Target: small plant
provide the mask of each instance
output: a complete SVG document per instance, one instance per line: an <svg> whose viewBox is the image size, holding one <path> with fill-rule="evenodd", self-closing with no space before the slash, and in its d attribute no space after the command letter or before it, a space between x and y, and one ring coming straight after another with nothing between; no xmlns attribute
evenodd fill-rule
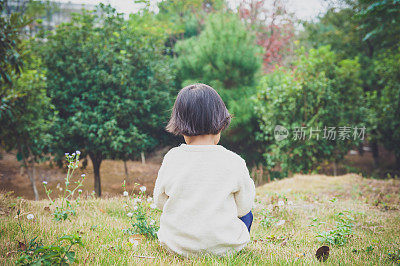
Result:
<svg viewBox="0 0 400 266"><path fill-rule="evenodd" d="M338 199L335 197L333 197L333 198L328 201L331 201L333 203L337 202Z"/></svg>
<svg viewBox="0 0 400 266"><path fill-rule="evenodd" d="M124 201L126 205L125 206L127 212L127 216L132 220L133 229L126 229L125 231L132 235L133 234L140 234L153 239L157 238L156 234L159 228L156 224L155 220L150 217L156 207L154 203L152 203L152 198L145 195L146 187L141 185L139 194L137 197L133 197L134 204L133 208L129 205L127 200ZM125 190L126 186L124 180L123 187L124 190L123 195L129 199L129 193ZM135 187L139 185L140 184L135 184Z"/></svg>
<svg viewBox="0 0 400 266"><path fill-rule="evenodd" d="M353 249L352 252L355 253L365 252L366 253L371 253L374 249L374 247L373 246L369 246L364 249L356 250L358 249Z"/></svg>
<svg viewBox="0 0 400 266"><path fill-rule="evenodd" d="M24 253L20 257L16 262L16 265L67 265L78 261L75 257L76 253L70 249L75 245L83 246L83 244L80 236L76 235L65 235L59 238L55 244L51 245L43 245L43 240L37 241L37 236L33 238L27 243L26 239L25 232L22 227L20 220L20 210L18 210L17 215L18 219L18 223L24 236L24 243L19 241L19 251ZM63 245L64 241L68 241L70 244Z"/></svg>
<svg viewBox="0 0 400 266"><path fill-rule="evenodd" d="M262 214L262 219L260 223L263 226L267 228L271 227L271 226L279 221L279 219L272 217L271 212L269 210L265 210Z"/></svg>
<svg viewBox="0 0 400 266"><path fill-rule="evenodd" d="M354 218L352 217L348 214L341 212L337 214L336 215L336 228L335 228L331 230L322 232L317 235L318 240L322 242L322 243L326 243L334 245L341 246L347 243L349 237L352 235L353 231L353 226Z"/></svg>
<svg viewBox="0 0 400 266"><path fill-rule="evenodd" d="M75 188L71 189L70 184L74 171L79 165L79 159L80 151L75 151L77 152L70 154L65 152L66 159L68 163L68 170L67 175L65 179L65 188L62 197L54 200L50 196L52 191L46 188L47 182L43 180L43 184L47 195L50 201L50 205L55 205L55 210L53 214L56 221L67 220L68 215L76 215L76 206L79 206L80 202L80 196L83 190L77 189L83 186L83 182L85 178L85 174L82 174L80 179L73 182L76 184ZM78 192L78 197L73 201L72 199L76 191ZM57 200L60 200L60 206L55 204Z"/></svg>

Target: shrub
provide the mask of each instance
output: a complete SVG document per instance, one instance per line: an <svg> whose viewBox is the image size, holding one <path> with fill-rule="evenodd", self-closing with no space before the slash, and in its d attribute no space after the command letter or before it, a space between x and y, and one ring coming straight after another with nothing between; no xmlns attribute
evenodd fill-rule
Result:
<svg viewBox="0 0 400 266"><path fill-rule="evenodd" d="M261 131L257 138L268 143L263 150L266 165L271 168L279 164L285 175L289 172L307 172L315 169L323 160L339 162L351 147L357 145L361 138L358 134L355 139L354 131L361 132L364 111L363 104L362 91L358 75L359 65L357 60L338 60L335 53L331 51L329 46L324 46L317 49L311 49L307 53L303 47L297 50L298 59L294 62L292 68L282 67L274 72L263 77L254 101L256 113L258 117ZM278 125L288 129L288 138L281 140L273 138ZM331 127L335 129L336 139L329 139L329 130L333 131ZM341 129L347 133L341 140L339 135Z"/></svg>

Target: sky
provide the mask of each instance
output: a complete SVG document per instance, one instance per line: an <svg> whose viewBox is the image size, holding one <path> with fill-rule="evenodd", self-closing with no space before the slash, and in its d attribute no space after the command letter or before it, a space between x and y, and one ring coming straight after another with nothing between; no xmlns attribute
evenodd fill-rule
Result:
<svg viewBox="0 0 400 266"><path fill-rule="evenodd" d="M297 18L304 20L309 20L313 19L318 16L319 13L324 12L327 8L327 3L323 0L283 0L288 3L287 6L290 11L294 12ZM95 5L101 2L106 4L110 4L117 9L118 12L125 13L134 13L140 8L140 4L134 3L134 0L58 0L58 2L69 2L79 4L86 4ZM233 7L237 7L240 0L228 0L228 3ZM157 10L156 3L161 0L151 0L151 10Z"/></svg>

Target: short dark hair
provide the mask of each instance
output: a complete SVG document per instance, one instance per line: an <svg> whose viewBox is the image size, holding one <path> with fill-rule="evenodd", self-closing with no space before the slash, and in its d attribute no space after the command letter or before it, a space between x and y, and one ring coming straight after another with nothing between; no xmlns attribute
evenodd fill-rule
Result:
<svg viewBox="0 0 400 266"><path fill-rule="evenodd" d="M229 126L232 117L220 96L216 90L205 84L197 83L182 88L178 94L172 110L171 117L166 127L167 131L175 135L180 135L193 136L211 134L215 135Z"/></svg>

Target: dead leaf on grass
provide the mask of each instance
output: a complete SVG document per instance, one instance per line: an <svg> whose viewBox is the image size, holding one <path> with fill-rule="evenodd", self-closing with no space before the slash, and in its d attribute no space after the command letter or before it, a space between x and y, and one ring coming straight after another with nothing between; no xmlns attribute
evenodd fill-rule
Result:
<svg viewBox="0 0 400 266"><path fill-rule="evenodd" d="M19 250L20 249L23 251L27 250L25 249L27 248L25 243L18 241L19 246Z"/></svg>
<svg viewBox="0 0 400 266"><path fill-rule="evenodd" d="M320 261L324 262L328 259L329 255L329 252L330 250L328 246L321 246L316 252L316 258Z"/></svg>

